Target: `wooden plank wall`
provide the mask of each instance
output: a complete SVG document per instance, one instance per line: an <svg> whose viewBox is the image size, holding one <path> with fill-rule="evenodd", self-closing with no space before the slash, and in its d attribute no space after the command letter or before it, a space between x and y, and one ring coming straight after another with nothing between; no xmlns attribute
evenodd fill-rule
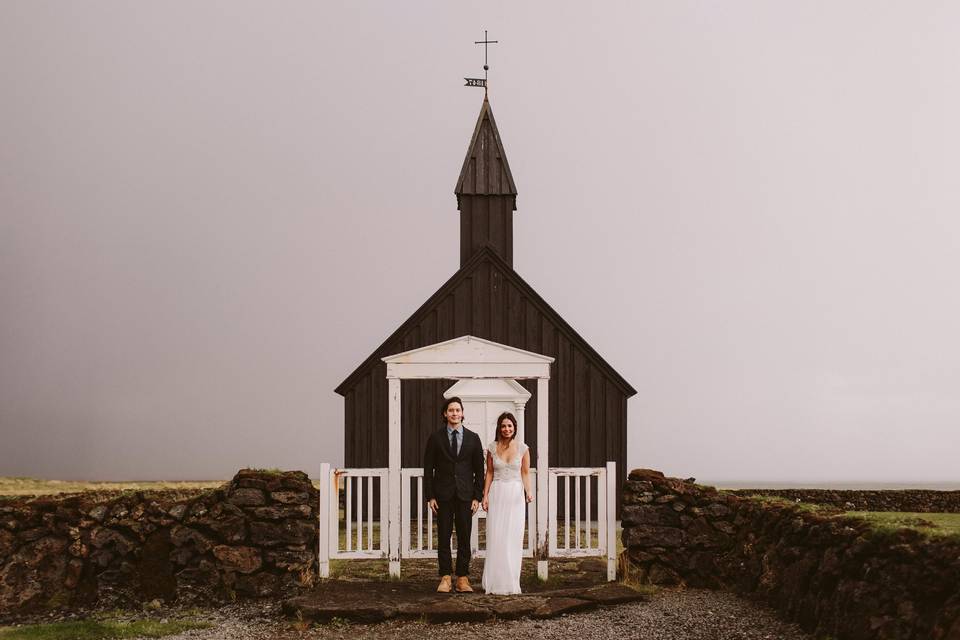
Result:
<svg viewBox="0 0 960 640"><path fill-rule="evenodd" d="M626 395L596 362L514 285L488 263L483 263L449 295L431 309L394 344L388 346L378 358L469 334L556 358L551 370L550 391L550 466L603 466L608 459L617 462L617 488L619 496L626 473ZM385 364L378 362L362 375L345 396L345 459L347 467L385 467L388 463L388 402ZM441 410L443 393L454 381L427 380L402 382L402 467L422 466L423 447L429 433L442 426ZM521 384L533 394L526 408L526 439L533 455L536 451L536 380L521 380Z"/></svg>
<svg viewBox="0 0 960 640"><path fill-rule="evenodd" d="M481 198L463 196L461 200L460 210L461 222L460 233L461 259L460 263L462 267L479 250L487 245L492 246L509 265L513 265L513 227L512 223L514 196L488 196Z"/></svg>

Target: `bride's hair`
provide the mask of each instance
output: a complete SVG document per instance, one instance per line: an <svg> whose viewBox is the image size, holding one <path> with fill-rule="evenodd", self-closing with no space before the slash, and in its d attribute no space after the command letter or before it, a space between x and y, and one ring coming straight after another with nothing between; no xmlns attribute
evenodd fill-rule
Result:
<svg viewBox="0 0 960 640"><path fill-rule="evenodd" d="M517 435L518 430L516 417L511 412L503 412L497 419L496 423L495 438L496 441L501 440L501 426L504 420L509 419L513 425L513 433L509 440L513 440Z"/></svg>

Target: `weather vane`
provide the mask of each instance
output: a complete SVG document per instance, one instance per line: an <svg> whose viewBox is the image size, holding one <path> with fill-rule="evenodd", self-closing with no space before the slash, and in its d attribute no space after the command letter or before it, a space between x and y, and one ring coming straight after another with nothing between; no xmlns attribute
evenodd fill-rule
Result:
<svg viewBox="0 0 960 640"><path fill-rule="evenodd" d="M474 78L464 78L466 82L464 86L469 86L484 87L486 92L487 84L487 73L489 69L488 60L488 44L498 43L498 41L492 41L488 39L488 33L486 29L484 32L484 41L475 41L475 44L484 44L484 79Z"/></svg>

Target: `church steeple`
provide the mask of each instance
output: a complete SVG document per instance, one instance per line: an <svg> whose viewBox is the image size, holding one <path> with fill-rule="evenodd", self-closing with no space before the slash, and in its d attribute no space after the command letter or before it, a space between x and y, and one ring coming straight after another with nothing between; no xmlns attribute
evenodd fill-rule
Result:
<svg viewBox="0 0 960 640"><path fill-rule="evenodd" d="M455 190L461 221L461 267L482 247L489 245L512 267L513 239L512 218L516 205L517 192L489 102L485 95L477 122Z"/></svg>

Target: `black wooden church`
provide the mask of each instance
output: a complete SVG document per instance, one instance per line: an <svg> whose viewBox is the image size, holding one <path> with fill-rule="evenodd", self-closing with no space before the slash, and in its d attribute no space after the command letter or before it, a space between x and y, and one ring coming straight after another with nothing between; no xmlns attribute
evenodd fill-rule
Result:
<svg viewBox="0 0 960 640"><path fill-rule="evenodd" d="M485 96L455 191L460 217L461 267L335 389L345 401L345 466L355 468L388 466L388 390L384 357L466 335L470 335L555 358L549 383L549 466L600 467L610 460L617 462L618 496L626 473L627 401L636 392L513 268L513 221L517 192L490 104ZM442 393L454 383L446 380L403 380L401 396L401 467L422 467L423 444L430 433L441 425ZM533 395L526 409L526 425L536 425L536 380L517 381ZM534 456L537 450L536 429L527 429L524 437Z"/></svg>

